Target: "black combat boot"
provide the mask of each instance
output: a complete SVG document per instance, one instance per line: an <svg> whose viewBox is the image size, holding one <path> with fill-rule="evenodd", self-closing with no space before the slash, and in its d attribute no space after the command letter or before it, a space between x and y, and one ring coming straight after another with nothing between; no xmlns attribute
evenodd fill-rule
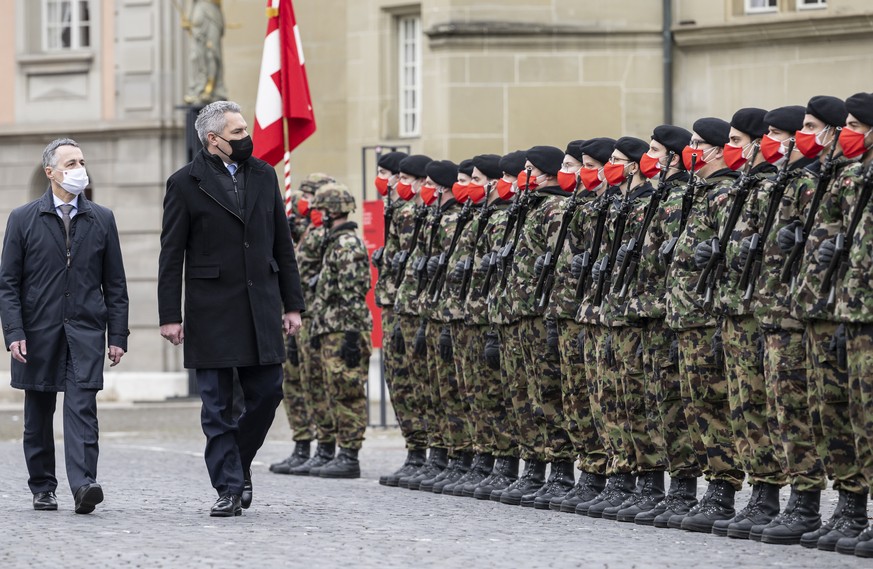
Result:
<svg viewBox="0 0 873 569"><path fill-rule="evenodd" d="M448 449L435 447L432 449L428 459L425 464L409 477L400 479L399 486L412 490L419 490L420 485L423 481L433 479L447 468L448 462Z"/></svg>
<svg viewBox="0 0 873 569"><path fill-rule="evenodd" d="M496 459L494 467L490 476L482 481L474 490L473 497L478 500L489 500L493 492L497 491L500 492L517 480L519 459L516 457L504 457Z"/></svg>
<svg viewBox="0 0 873 569"><path fill-rule="evenodd" d="M270 465L269 471L279 474L289 474L291 469L301 465L310 458L310 441L297 441L292 454L282 461Z"/></svg>
<svg viewBox="0 0 873 569"><path fill-rule="evenodd" d="M854 546L853 551L855 556L865 558L869 558L873 557L873 527L868 526L864 531L855 538L843 538L838 542L837 549L841 553L846 553L848 543L854 542ZM841 552L840 550L839 542L844 542L844 548Z"/></svg>
<svg viewBox="0 0 873 569"><path fill-rule="evenodd" d="M575 511L578 514L585 515L595 518L601 518L603 510L609 507L617 506L630 497L634 490L635 484L635 475L628 473L618 474L609 477L603 491L596 497L592 500L578 504Z"/></svg>
<svg viewBox="0 0 873 569"><path fill-rule="evenodd" d="M830 520L824 524L818 530L806 533L801 538L801 545L808 548L817 548L824 551L834 551L839 540L843 538L854 538L861 534L868 526L867 507L867 492L862 493L854 493L840 490L838 504Z"/></svg>
<svg viewBox="0 0 873 569"><path fill-rule="evenodd" d="M344 448L340 448L336 458L318 469L318 476L322 478L338 478L347 479L360 478L361 471L358 456L358 449Z"/></svg>
<svg viewBox="0 0 873 569"><path fill-rule="evenodd" d="M529 494L535 493L545 482L545 474L547 463L543 461L536 460L532 460L526 465L527 477L523 476L515 483L506 489L500 496L500 502L504 504L516 506L520 504L523 496Z"/></svg>
<svg viewBox="0 0 873 569"><path fill-rule="evenodd" d="M606 476L594 473L580 473L578 481L574 487L564 496L557 496L551 500L549 505L550 509L566 513L575 513L578 504L592 500L602 492L606 483Z"/></svg>
<svg viewBox="0 0 873 569"><path fill-rule="evenodd" d="M456 462L456 466L455 470L439 481L434 484L431 491L435 494L443 494L446 488L452 488L453 492L453 485L466 475L471 470L474 455L471 451L460 452Z"/></svg>
<svg viewBox="0 0 873 569"><path fill-rule="evenodd" d="M817 529L821 526L820 505L820 489L801 492L796 490L797 500L795 506L789 514L782 516L779 523L775 525L769 524L764 528L761 534L761 543L788 545L799 544L803 534Z"/></svg>
<svg viewBox="0 0 873 569"><path fill-rule="evenodd" d="M385 475L380 477L379 483L386 486L397 487L400 479L401 478L412 474L424 464L426 460L426 450L408 450L407 457L402 467L390 475Z"/></svg>
<svg viewBox="0 0 873 569"><path fill-rule="evenodd" d="M614 506L609 506L603 509L600 517L608 520L615 521L619 510L634 506L639 501L645 479L641 475L637 477L636 484L631 494L625 498L622 502Z"/></svg>
<svg viewBox="0 0 873 569"><path fill-rule="evenodd" d="M575 479L574 466L572 461L568 460L559 461L553 462L551 468L551 483L546 485L536 493L532 504L535 509L549 509L552 500L563 499L574 487ZM525 496L522 502L522 506L525 506Z"/></svg>
<svg viewBox="0 0 873 569"><path fill-rule="evenodd" d="M310 476L317 476L317 471L313 473L313 469L317 469L333 460L336 450L336 446L335 442L329 443L320 443L319 441L314 455L299 466L289 469L288 474L295 475Z"/></svg>
<svg viewBox="0 0 873 569"><path fill-rule="evenodd" d="M460 497L473 497L476 487L484 480L491 476L495 461L493 455L487 453L483 453L478 455L473 465L468 473L453 487L453 495ZM446 493L445 487L443 492Z"/></svg>
<svg viewBox="0 0 873 569"><path fill-rule="evenodd" d="M489 499L499 503L503 492L512 488L514 489L523 479L525 480L530 477L531 473L530 469L531 461L529 460L525 462L524 470L513 479L515 480L509 479L507 485L500 487L501 486L496 486L489 496ZM492 484L496 484L496 482L505 482L508 480L499 480L496 478L492 480ZM517 466L520 460L519 458L516 461ZM517 467L515 472L519 472Z"/></svg>
<svg viewBox="0 0 873 569"><path fill-rule="evenodd" d="M635 504L628 506L617 511L615 519L620 522L635 522L637 516L652 510L661 502L665 499L664 476L664 471L653 471L643 473L639 476L643 481L638 499Z"/></svg>
<svg viewBox="0 0 873 569"><path fill-rule="evenodd" d="M698 503L696 498L697 488L697 477L692 477L671 479L670 489L665 499L652 511L640 515L634 522L643 525L649 525L647 519L649 515L654 514L651 525L658 528L667 528L680 529L682 520Z"/></svg>
<svg viewBox="0 0 873 569"><path fill-rule="evenodd" d="M715 480L710 482L708 490L699 504L682 519L681 529L694 532L711 533L713 523L717 520L732 518L736 513L734 507L735 490L731 484L723 480Z"/></svg>
<svg viewBox="0 0 873 569"><path fill-rule="evenodd" d="M749 535L749 539L753 541L760 542L764 529L771 527L775 527L781 524L783 519L792 514L798 502L799 496L794 487L791 487L788 501L783 511L767 524L761 524L752 526Z"/></svg>
<svg viewBox="0 0 873 569"><path fill-rule="evenodd" d="M758 483L753 486L753 496L757 492L757 496L749 501L741 518L739 513L733 517L726 529L726 535L731 538L742 539L748 539L752 528L757 525L768 524L779 515L779 496L780 486L767 483ZM711 532L716 533L715 524L723 525L724 521L716 521Z"/></svg>
<svg viewBox="0 0 873 569"><path fill-rule="evenodd" d="M738 511L734 517L724 520L718 520L713 523L711 533L719 537L727 537L728 533L728 529L731 524L735 522L745 520L750 510L757 507L758 502L762 488L762 484L754 484L752 487L752 493L745 507ZM767 520L763 523L768 523L773 520Z"/></svg>

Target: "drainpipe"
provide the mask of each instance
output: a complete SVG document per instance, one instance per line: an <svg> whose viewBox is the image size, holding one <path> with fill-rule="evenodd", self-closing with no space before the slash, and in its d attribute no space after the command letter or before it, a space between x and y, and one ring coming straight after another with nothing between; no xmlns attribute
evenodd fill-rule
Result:
<svg viewBox="0 0 873 569"><path fill-rule="evenodd" d="M663 54L663 118L664 124L672 124L673 118L673 42L671 29L672 21L672 0L662 0L663 10L662 32Z"/></svg>

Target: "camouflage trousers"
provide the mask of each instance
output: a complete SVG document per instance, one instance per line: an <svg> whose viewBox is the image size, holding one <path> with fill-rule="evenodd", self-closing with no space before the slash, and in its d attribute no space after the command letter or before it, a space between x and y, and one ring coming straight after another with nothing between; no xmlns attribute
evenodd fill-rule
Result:
<svg viewBox="0 0 873 569"><path fill-rule="evenodd" d="M493 325L490 329L496 332L501 343L501 364L499 370L489 370L494 376L495 385L492 390L487 390L483 396L488 398L493 407L493 412L490 416L493 423L492 429L495 436L495 446L494 455L498 457L510 457L515 458L520 456L520 450L517 433L517 422L510 393L510 388L505 370L506 366L503 356L502 342L506 334L502 325ZM487 327L482 327L484 333Z"/></svg>
<svg viewBox="0 0 873 569"><path fill-rule="evenodd" d="M775 397L770 389L770 398L764 380L763 359L764 339L757 322L753 316L725 316L722 327L722 337L724 349L725 370L728 383L732 427L739 458L751 484L766 483L782 486L787 483L784 454L776 451L776 442L781 441L776 413Z"/></svg>
<svg viewBox="0 0 873 569"><path fill-rule="evenodd" d="M413 327L418 320L417 317L395 315L392 307L382 307L383 350L384 374L392 406L408 450L422 450L427 448L427 434L421 409L417 407L414 392L414 376L410 373L413 366L412 343L417 327ZM393 339L395 326L399 328L399 333L403 339L403 351L395 350ZM404 327L404 319L408 324Z"/></svg>
<svg viewBox="0 0 873 569"><path fill-rule="evenodd" d="M292 434L292 440L296 442L310 441L314 439L314 430L306 400L305 392L302 386L300 365L293 365L287 358L283 364L283 381L282 385L283 395L283 404Z"/></svg>
<svg viewBox="0 0 873 569"><path fill-rule="evenodd" d="M590 401L587 376L584 364L585 333L582 326L571 319L562 319L557 321L559 333L560 351L560 361L562 380L562 403L565 421L565 428L578 458L577 467L582 472L597 474L605 474L608 457L595 423Z"/></svg>
<svg viewBox="0 0 873 569"><path fill-rule="evenodd" d="M773 394L781 441L773 440L786 462L786 473L790 484L798 491L821 490L826 488L824 467L816 449L809 406L809 393L806 369L806 351L800 331L779 328L764 330L766 355L764 362L764 374L767 390Z"/></svg>
<svg viewBox="0 0 873 569"><path fill-rule="evenodd" d="M815 320L807 323L806 329L807 343L807 375L812 389L809 402L812 418L812 427L819 455L823 461L826 473L833 481L834 489L857 493L866 491L867 483L862 475L856 449L850 409L850 387L847 369L838 361L834 337L839 324L820 320Z"/></svg>
<svg viewBox="0 0 873 569"><path fill-rule="evenodd" d="M345 331L321 335L321 356L332 412L336 426L336 441L339 448L360 449L363 441L367 423L368 409L366 391L371 350L370 332L361 332L359 341L361 356L357 367L350 368L341 356L341 348L344 342Z"/></svg>
<svg viewBox="0 0 873 569"><path fill-rule="evenodd" d="M603 415L603 408L600 403L598 392L600 371L599 362L599 351L602 347L602 330L598 325L586 324L580 324L583 339L582 352L583 364L588 394L588 405L591 412L592 421L600 439L600 445L606 453L606 475L614 474L612 467L613 452L609 446L605 431L605 427Z"/></svg>
<svg viewBox="0 0 873 569"><path fill-rule="evenodd" d="M298 335L298 351L300 360L301 382L306 399L306 403L311 412L311 416L316 428L316 437L318 442L330 444L336 442L336 429L329 399L326 380L323 368L323 362L320 350L314 350L311 346L311 319L305 319Z"/></svg>
<svg viewBox="0 0 873 569"><path fill-rule="evenodd" d="M703 447L706 451L707 460L704 470L707 480L722 480L728 482L737 490L741 489L744 476L733 439L728 398L728 386L720 356L714 353L712 343L717 327L701 327L677 332L680 354L680 376L689 397L686 409L686 420L696 423ZM695 431L689 430L693 437Z"/></svg>
<svg viewBox="0 0 873 569"><path fill-rule="evenodd" d="M521 459L525 461L536 460L546 461L544 437L534 420L536 405L530 394L524 355L521 323L505 324L499 328L501 348L501 366L502 382L506 390L506 396L511 402L514 429Z"/></svg>
<svg viewBox="0 0 873 569"><path fill-rule="evenodd" d="M850 389L849 398L850 416L854 434L856 453L861 473L868 485L873 485L873 450L871 446L873 434L873 378L873 324L846 324L849 385Z"/></svg>
<svg viewBox="0 0 873 569"><path fill-rule="evenodd" d="M427 344L428 380L430 385L432 414L439 433L438 439L440 443L431 446L444 446L449 450L450 456L455 457L460 452L473 451L471 430L468 426L468 421L453 358L447 361L442 358L439 351L439 336L444 328L451 329L448 323L429 321L427 325Z"/></svg>
<svg viewBox="0 0 873 569"><path fill-rule="evenodd" d="M592 400L591 405L600 409L603 428L599 431L609 456L608 474L622 474L636 472L636 455L631 436L624 432L627 417L623 402L623 385L619 377L620 373L619 354L621 339L616 337L615 330L600 326L594 331L597 367L595 374L595 385L591 395Z"/></svg>
<svg viewBox="0 0 873 569"><path fill-rule="evenodd" d="M705 462L705 449L700 446L696 449L693 441L700 443L699 434L693 437L685 413L685 406L682 399L678 361L678 346L672 347L676 336L667 328L663 319L646 320L642 336L643 350L643 366L646 379L645 396L647 430L653 434L652 439L662 447L671 478L684 478L699 477L702 473L701 463Z"/></svg>
<svg viewBox="0 0 873 569"><path fill-rule="evenodd" d="M471 449L477 453L482 453L485 446L484 420L472 404L472 383L467 384L468 367L475 364L474 346L471 345L472 335L467 332L467 328L463 321L453 321L448 325L452 340L452 345L454 372L457 383L457 394L461 410L460 417L466 433L466 440L470 441Z"/></svg>

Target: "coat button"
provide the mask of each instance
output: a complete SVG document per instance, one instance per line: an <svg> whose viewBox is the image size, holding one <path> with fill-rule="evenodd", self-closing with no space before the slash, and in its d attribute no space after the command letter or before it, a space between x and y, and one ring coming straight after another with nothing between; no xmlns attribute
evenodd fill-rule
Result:
<svg viewBox="0 0 873 569"><path fill-rule="evenodd" d="M249 248L249 244L246 240L246 242L244 242L244 246L245 248Z"/></svg>
<svg viewBox="0 0 873 569"><path fill-rule="evenodd" d="M68 323L69 321L69 319L68 318L64 318L64 323Z"/></svg>
<svg viewBox="0 0 873 569"><path fill-rule="evenodd" d="M250 287L253 286L253 283L250 279L248 282L248 286Z"/></svg>
<svg viewBox="0 0 873 569"><path fill-rule="evenodd" d="M63 294L65 294L65 297L70 297L70 293L71 292L67 291Z"/></svg>

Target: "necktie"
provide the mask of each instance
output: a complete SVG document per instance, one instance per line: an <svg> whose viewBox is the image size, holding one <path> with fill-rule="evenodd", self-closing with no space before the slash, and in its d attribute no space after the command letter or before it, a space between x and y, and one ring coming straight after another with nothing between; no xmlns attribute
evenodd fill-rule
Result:
<svg viewBox="0 0 873 569"><path fill-rule="evenodd" d="M66 237L66 247L69 251L70 247L70 231L71 219L70 214L74 206L71 204L64 204L59 206L62 213L62 219L64 226Z"/></svg>
<svg viewBox="0 0 873 569"><path fill-rule="evenodd" d="M238 168L237 164L231 163L227 165L227 167L232 177L233 176L234 176L237 169Z"/></svg>

